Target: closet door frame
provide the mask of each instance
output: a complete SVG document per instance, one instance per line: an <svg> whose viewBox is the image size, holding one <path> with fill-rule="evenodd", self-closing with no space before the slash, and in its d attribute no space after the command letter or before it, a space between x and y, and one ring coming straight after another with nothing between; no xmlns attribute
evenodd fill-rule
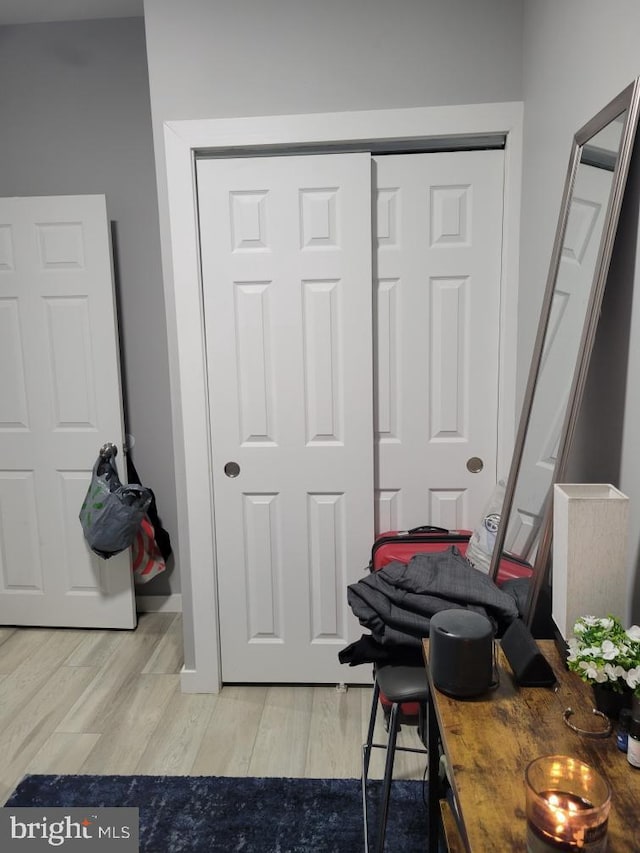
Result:
<svg viewBox="0 0 640 853"><path fill-rule="evenodd" d="M435 149L482 137L505 138L504 240L502 252L498 442L498 471L508 470L515 435L518 271L522 152L523 103L519 102L301 115L170 121L164 123L164 152L167 180L168 220L161 223L165 257L164 284L167 315L173 435L178 505L178 557L182 588L184 648L185 659L181 675L182 692L218 692L221 687L221 674L216 590L215 531L210 463L211 454L195 167L197 157L235 156L331 150L363 150L383 143L398 153L429 147Z"/></svg>

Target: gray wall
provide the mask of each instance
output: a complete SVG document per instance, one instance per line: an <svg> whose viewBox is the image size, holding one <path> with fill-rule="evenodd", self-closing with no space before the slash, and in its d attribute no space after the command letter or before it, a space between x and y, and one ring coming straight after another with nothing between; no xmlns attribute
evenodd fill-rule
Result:
<svg viewBox="0 0 640 853"><path fill-rule="evenodd" d="M137 438L133 457L142 479L154 489L164 525L173 535L177 527L166 334L144 26L142 18L0 27L0 196L79 194L105 194L113 231L124 361L123 370L128 415L127 430ZM139 590L145 594L180 589L176 571L170 577L166 573Z"/></svg>
<svg viewBox="0 0 640 853"><path fill-rule="evenodd" d="M229 0L213 3L208 0L145 0L145 18L157 173L164 274L169 279L171 267L162 125L167 120L323 112L521 100L521 36L522 4L513 0L402 0L268 0ZM188 577L182 577L186 667L192 666L191 617Z"/></svg>
<svg viewBox="0 0 640 853"><path fill-rule="evenodd" d="M553 238L572 133L640 72L637 45L640 10L635 0L610 0L605 10L600 0L536 0L524 4L513 0L400 0L392 4L378 0L269 0L241 0L212 3L205 0L145 0L151 103L149 97L143 21L127 19L0 28L0 195L105 193L115 232L130 431L138 438L133 456L145 480L155 489L162 517L179 552L165 322L160 256L167 276L170 265L161 123L171 119L289 113L525 100L525 135L519 311L519 376L524 384ZM638 563L640 519L640 456L633 445L640 426L640 310L633 304L640 176L634 167L621 237L618 243L586 401L574 467L589 479L612 480L631 496L631 565ZM145 594L180 590L176 571L142 588ZM602 441L620 413L613 441ZM157 178L162 244L158 238ZM156 147L154 172L150 118Z"/></svg>
<svg viewBox="0 0 640 853"><path fill-rule="evenodd" d="M392 3L382 0L228 0L213 3L209 0L146 0L145 9L154 124L169 119L296 113L521 100L521 3L509 0L396 0Z"/></svg>
<svg viewBox="0 0 640 853"><path fill-rule="evenodd" d="M525 377L535 331L535 321L543 294L573 133L640 73L637 34L640 30L640 6L632 0L612 0L604 6L599 0L537 0L525 3L524 28L523 78L525 110L524 154L519 311L519 360L520 388ZM584 482L612 482L630 496L630 534L629 567L630 607L634 620L640 619L640 596L638 572L640 533L640 452L636 437L640 432L640 304L640 273L636 271L637 221L640 175L636 158L630 179L620 236L616 244L598 336L571 466L571 477Z"/></svg>

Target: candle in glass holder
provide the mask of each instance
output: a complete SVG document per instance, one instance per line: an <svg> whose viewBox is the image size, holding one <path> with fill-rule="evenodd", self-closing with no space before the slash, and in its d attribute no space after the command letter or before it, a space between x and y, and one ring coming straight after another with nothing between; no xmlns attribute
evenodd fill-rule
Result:
<svg viewBox="0 0 640 853"><path fill-rule="evenodd" d="M554 853L558 851L584 851L588 853L604 853L607 845L607 829L610 806L610 790L608 784L597 771L584 762L569 756L551 755L537 758L529 764L525 772L527 828L527 853Z"/></svg>

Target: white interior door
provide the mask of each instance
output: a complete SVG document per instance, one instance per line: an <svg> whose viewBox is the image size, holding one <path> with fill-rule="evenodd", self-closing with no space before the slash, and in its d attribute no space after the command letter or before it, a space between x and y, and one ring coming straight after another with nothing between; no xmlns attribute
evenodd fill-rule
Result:
<svg viewBox="0 0 640 853"><path fill-rule="evenodd" d="M78 517L98 450L108 440L122 448L123 424L118 345L108 225L104 196L0 198L0 624L26 625L129 628L137 624L129 552L104 561L92 554L85 543Z"/></svg>
<svg viewBox="0 0 640 853"><path fill-rule="evenodd" d="M362 632L346 603L346 585L360 577L369 555L373 533L373 471L371 229L371 163L367 153L199 161L197 170L211 424L222 675L223 681L339 682L346 677L336 653Z"/></svg>
<svg viewBox="0 0 640 853"><path fill-rule="evenodd" d="M428 523L451 529L475 527L495 483L498 421L499 337L503 189L503 151L484 151L394 155L373 158L376 190L375 246L376 446L376 531L407 528Z"/></svg>

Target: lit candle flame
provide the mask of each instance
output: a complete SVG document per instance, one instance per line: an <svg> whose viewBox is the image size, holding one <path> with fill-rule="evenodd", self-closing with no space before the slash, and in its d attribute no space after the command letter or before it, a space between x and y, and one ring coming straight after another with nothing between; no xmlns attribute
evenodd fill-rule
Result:
<svg viewBox="0 0 640 853"><path fill-rule="evenodd" d="M559 796L555 793L550 793L546 798L547 802L549 806L551 823L555 824L555 833L557 837L566 837L567 831L572 822L571 818L578 813L578 805L573 801Z"/></svg>

